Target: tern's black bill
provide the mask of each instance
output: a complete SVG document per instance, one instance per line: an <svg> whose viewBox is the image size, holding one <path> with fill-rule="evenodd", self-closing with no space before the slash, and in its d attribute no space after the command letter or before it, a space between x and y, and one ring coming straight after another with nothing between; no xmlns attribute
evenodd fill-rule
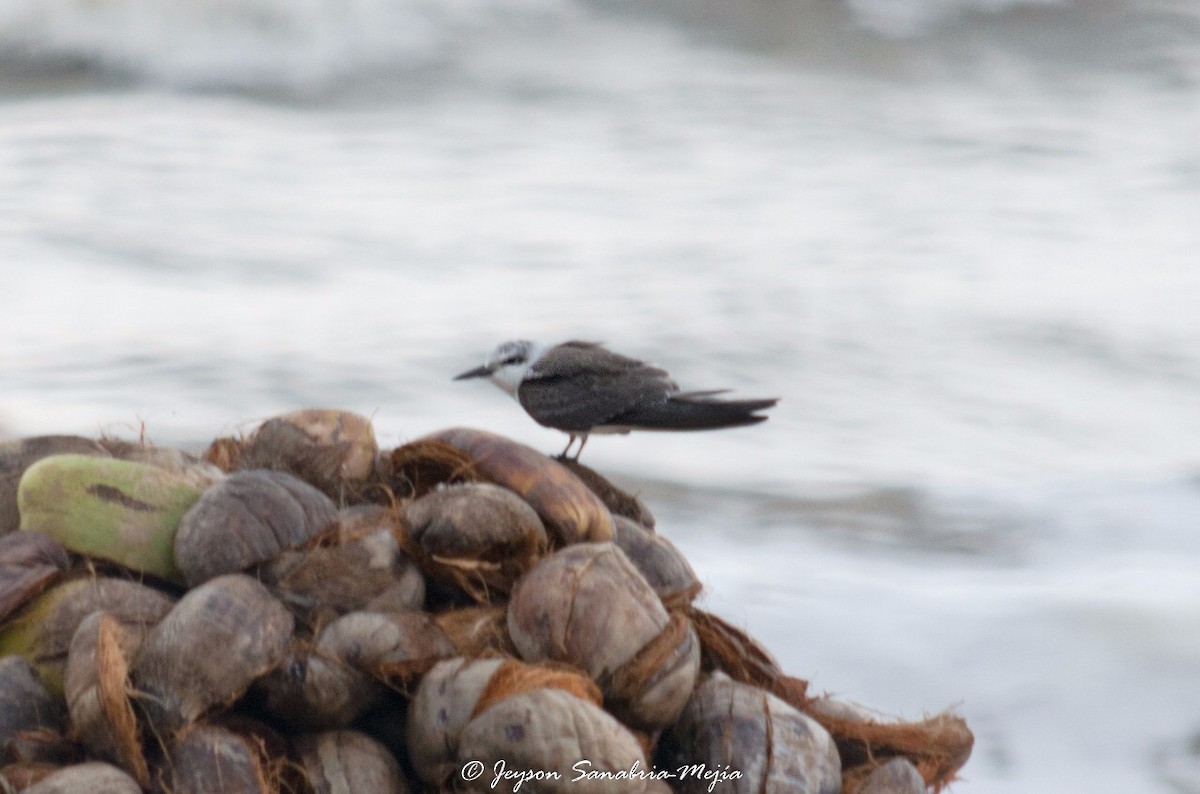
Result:
<svg viewBox="0 0 1200 794"><path fill-rule="evenodd" d="M492 375L492 370L485 366L481 366L462 373L454 377L453 380L462 380L481 377L486 377Z"/></svg>

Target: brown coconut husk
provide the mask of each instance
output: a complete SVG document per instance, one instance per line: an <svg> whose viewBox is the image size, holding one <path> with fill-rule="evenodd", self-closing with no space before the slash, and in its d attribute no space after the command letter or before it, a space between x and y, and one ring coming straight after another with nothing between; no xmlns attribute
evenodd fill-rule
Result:
<svg viewBox="0 0 1200 794"><path fill-rule="evenodd" d="M0 768L0 792L23 792L63 768L61 764L46 762L34 762L18 761L6 764Z"/></svg>
<svg viewBox="0 0 1200 794"><path fill-rule="evenodd" d="M269 587L274 595L292 610L298 621L314 631L339 616L365 607L375 598L401 583L400 577L391 570L370 569L361 552L347 547L319 547L304 550L283 552L258 570L258 578ZM396 603L399 608L419 608L424 603L424 584L419 578L419 586L413 585L411 597L397 596Z"/></svg>
<svg viewBox="0 0 1200 794"><path fill-rule="evenodd" d="M508 633L507 624L507 607L502 605L468 607L450 610L434 615L433 619L442 630L455 649L456 655L472 658L496 654L516 657L518 653Z"/></svg>
<svg viewBox="0 0 1200 794"><path fill-rule="evenodd" d="M692 603L700 594L703 590L703 585L697 581L684 589L664 595L660 595L663 605L669 612L684 611L690 616Z"/></svg>
<svg viewBox="0 0 1200 794"><path fill-rule="evenodd" d="M622 489L594 470L575 459L564 456L558 456L553 459L570 470L600 499L615 517L619 516L629 519L650 532L654 531L656 521L652 513L641 498Z"/></svg>
<svg viewBox="0 0 1200 794"><path fill-rule="evenodd" d="M401 611L421 609L425 604L425 578L409 555L402 552L395 530L395 512L387 508L371 505L340 510L338 523L295 550L284 551L258 568L258 576L282 602L291 608L300 622L314 632L338 616L357 610L380 611Z"/></svg>
<svg viewBox="0 0 1200 794"><path fill-rule="evenodd" d="M116 759L144 788L148 786L149 773L138 737L138 727L129 697L130 688L128 663L125 646L130 640L124 640L129 634L115 619L102 613L93 613L99 615L94 659L97 671L100 707L110 731L108 738L114 746Z"/></svg>
<svg viewBox="0 0 1200 794"><path fill-rule="evenodd" d="M383 613L356 611L337 618L322 628L315 640L293 639L283 661L258 681L256 691L270 717L293 729L313 731L348 727L356 719L384 702L389 687L406 692L419 677L440 660L455 655L454 647L441 629L426 612Z"/></svg>
<svg viewBox="0 0 1200 794"><path fill-rule="evenodd" d="M492 675L471 712L472 718L485 711L500 701L537 689L552 688L568 692L576 697L600 707L603 703L603 696L599 687L579 669L570 666L549 664L531 665L509 659L503 662Z"/></svg>
<svg viewBox="0 0 1200 794"><path fill-rule="evenodd" d="M387 480L396 498L401 500L416 499L434 490L439 486L479 481L480 477L469 454L446 442L428 439L421 439L398 447L386 457L388 471Z"/></svg>
<svg viewBox="0 0 1200 794"><path fill-rule="evenodd" d="M4 763L14 763L64 765L79 762L81 748L60 731L49 728L36 728L34 729L21 731L3 744L3 751L0 756Z"/></svg>
<svg viewBox="0 0 1200 794"><path fill-rule="evenodd" d="M807 681L784 674L772 656L753 638L711 613L692 608L689 613L701 642L705 669L721 670L735 680L762 688L812 716L833 736L843 760L845 793L851 794L874 769L892 757L906 757L912 762L927 783L939 791L956 778L956 772L968 761L975 738L962 718L946 712L917 722L878 721L812 708L816 699L809 697Z"/></svg>
<svg viewBox="0 0 1200 794"><path fill-rule="evenodd" d="M872 772L892 758L903 757L911 762L928 785L939 791L956 779L956 772L967 762L973 747L974 737L963 718L945 712L919 721L864 721L809 709L810 714L833 735L843 759L844 773L843 792L854 794Z"/></svg>
<svg viewBox="0 0 1200 794"><path fill-rule="evenodd" d="M239 469L245 444L245 438L223 437L213 440L203 454L204 459L226 473L230 473Z"/></svg>
<svg viewBox="0 0 1200 794"><path fill-rule="evenodd" d="M706 671L719 670L730 676L733 680L754 685L772 692L777 683L787 678L772 655L755 640L720 617L698 608L688 607L687 612L699 638L702 649L702 666ZM807 690L807 683L794 678L785 685L793 690L793 696L803 700ZM792 702L791 698L785 697L788 702Z"/></svg>
<svg viewBox="0 0 1200 794"><path fill-rule="evenodd" d="M375 464L378 448L370 420L362 415L346 411L327 409L302 409L266 420L245 439L224 438L213 441L204 457L226 472L255 469L265 469L290 473L314 486L341 504L359 502L376 479Z"/></svg>
<svg viewBox="0 0 1200 794"><path fill-rule="evenodd" d="M130 701L129 659L141 644L141 632L124 626L112 616L102 612L94 612L81 623L71 643L65 675L65 693L70 714L72 735L97 758L115 763L129 774L145 789L150 786L150 776L137 721Z"/></svg>

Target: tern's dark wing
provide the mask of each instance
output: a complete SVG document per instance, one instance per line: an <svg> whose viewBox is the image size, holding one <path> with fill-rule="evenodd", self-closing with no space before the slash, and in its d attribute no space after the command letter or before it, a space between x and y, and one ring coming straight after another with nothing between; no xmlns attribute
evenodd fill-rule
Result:
<svg viewBox="0 0 1200 794"><path fill-rule="evenodd" d="M632 410L666 401L669 395L679 391L666 372L640 361L611 352L597 344L572 341L551 348L537 361L518 390L518 399L527 412L542 425L566 431L586 432Z"/></svg>

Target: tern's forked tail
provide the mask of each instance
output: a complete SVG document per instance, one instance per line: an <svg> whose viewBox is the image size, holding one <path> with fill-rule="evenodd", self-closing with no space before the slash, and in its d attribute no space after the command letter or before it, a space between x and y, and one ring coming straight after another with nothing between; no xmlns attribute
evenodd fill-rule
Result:
<svg viewBox="0 0 1200 794"><path fill-rule="evenodd" d="M632 409L613 419L609 424L645 429L666 430L699 430L729 428L754 424L764 421L769 417L756 413L776 406L777 399L720 400L700 395L682 394L671 397L663 402Z"/></svg>

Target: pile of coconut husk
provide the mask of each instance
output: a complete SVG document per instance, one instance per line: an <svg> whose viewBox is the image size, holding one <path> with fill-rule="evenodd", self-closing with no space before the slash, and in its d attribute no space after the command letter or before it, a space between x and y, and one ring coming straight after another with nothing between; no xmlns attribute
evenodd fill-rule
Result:
<svg viewBox="0 0 1200 794"><path fill-rule="evenodd" d="M807 682L784 674L766 649L738 628L695 605L701 586L686 559L656 528L647 506L591 470L482 431L455 428L381 452L368 419L340 411L306 410L270 419L247 437L218 439L202 457L140 443L61 436L34 438L0 444L0 793L259 792L761 792L900 794L940 790L967 760L974 738L962 719L946 713L913 723L882 719L857 706L811 693Z"/></svg>

